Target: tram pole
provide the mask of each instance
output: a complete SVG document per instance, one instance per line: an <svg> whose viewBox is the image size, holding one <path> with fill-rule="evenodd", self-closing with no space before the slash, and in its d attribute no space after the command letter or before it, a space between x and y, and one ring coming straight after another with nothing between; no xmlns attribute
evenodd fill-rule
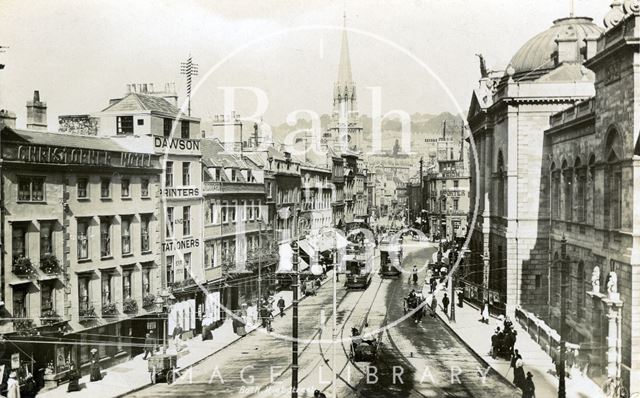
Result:
<svg viewBox="0 0 640 398"><path fill-rule="evenodd" d="M333 318L332 341L332 348L333 390L333 398L337 398L337 375L336 354L336 350L337 340L336 342L337 330L337 250L334 254L334 258L333 271L334 276L333 287Z"/></svg>
<svg viewBox="0 0 640 398"><path fill-rule="evenodd" d="M299 264L299 248L297 239L297 235L292 242L293 256L293 274L292 291L293 295L292 318L292 366L291 370L292 376L291 384L292 388L292 398L298 398L298 306L299 270L298 266Z"/></svg>

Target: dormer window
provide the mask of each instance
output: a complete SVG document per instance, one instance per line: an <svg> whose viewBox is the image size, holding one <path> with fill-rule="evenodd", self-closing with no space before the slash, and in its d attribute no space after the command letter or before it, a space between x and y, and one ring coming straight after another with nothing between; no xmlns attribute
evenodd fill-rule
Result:
<svg viewBox="0 0 640 398"><path fill-rule="evenodd" d="M133 134L133 116L118 116L117 119L117 135L129 135Z"/></svg>

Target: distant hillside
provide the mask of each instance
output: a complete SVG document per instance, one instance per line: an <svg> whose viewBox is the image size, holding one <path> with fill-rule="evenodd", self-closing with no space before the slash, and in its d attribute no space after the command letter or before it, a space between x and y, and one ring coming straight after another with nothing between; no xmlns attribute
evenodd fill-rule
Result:
<svg viewBox="0 0 640 398"><path fill-rule="evenodd" d="M462 119L448 112L444 112L437 115L425 113L415 113L411 115L412 147L416 146L420 147L427 139L437 138L442 136L446 120L446 133L453 136L459 132L462 125ZM382 121L383 140L382 145L382 150L391 150L396 139L401 140L401 121L397 118L389 118ZM290 133L296 130L306 129L311 128L311 120L298 120L294 126L283 123L273 127L274 137L276 141L283 142L284 138ZM363 125L364 135L364 140L369 146L371 141L372 121L371 116L363 115L361 119ZM321 130L325 131L330 120L330 116L324 113L321 117Z"/></svg>

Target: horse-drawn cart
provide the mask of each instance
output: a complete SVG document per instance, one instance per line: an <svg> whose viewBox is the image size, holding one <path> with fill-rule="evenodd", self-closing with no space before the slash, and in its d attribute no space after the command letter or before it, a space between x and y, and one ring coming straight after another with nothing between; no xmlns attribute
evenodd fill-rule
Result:
<svg viewBox="0 0 640 398"><path fill-rule="evenodd" d="M174 380L176 375L177 361L177 354L158 354L150 357L148 361L148 368L152 384L155 384L158 380L163 379L170 385Z"/></svg>

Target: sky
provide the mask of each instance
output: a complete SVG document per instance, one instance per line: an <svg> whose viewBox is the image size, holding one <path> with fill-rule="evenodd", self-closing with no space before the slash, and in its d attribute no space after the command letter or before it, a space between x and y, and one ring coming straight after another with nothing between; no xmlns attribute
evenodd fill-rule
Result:
<svg viewBox="0 0 640 398"><path fill-rule="evenodd" d="M381 111L399 110L409 113L467 112L472 90L478 85L479 71L476 53L483 53L490 69L503 70L513 55L529 38L551 26L555 19L569 16L572 0L257 0L176 1L44 0L0 0L0 45L9 47L0 57L5 69L0 71L0 108L12 110L18 115L17 127L26 125L26 103L38 89L42 100L47 102L50 129L56 129L58 115L95 113L105 108L110 99L124 96L127 83L152 83L157 88L174 81L181 99L185 99L185 77L180 75L180 63L190 55L199 66L199 75L194 79L192 114L205 120L234 109L242 116L254 115L259 102L267 106L257 116L272 124L284 123L289 114L301 109L320 114L331 112L333 85L337 75L343 17L346 13L353 77L357 85L360 112L371 115L374 109L373 93L379 90ZM611 2L603 0L573 0L576 15L592 17L600 27ZM252 89L237 89L234 104L225 106L224 87L248 87ZM265 101L259 101L256 92L263 93Z"/></svg>

